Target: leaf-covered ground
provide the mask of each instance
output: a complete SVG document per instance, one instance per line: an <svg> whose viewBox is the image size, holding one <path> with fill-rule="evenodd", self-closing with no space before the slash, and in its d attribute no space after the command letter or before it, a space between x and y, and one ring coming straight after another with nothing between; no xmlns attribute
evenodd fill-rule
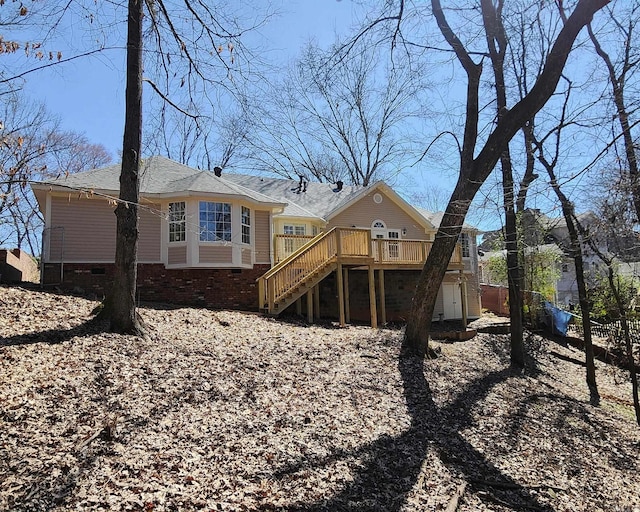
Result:
<svg viewBox="0 0 640 512"><path fill-rule="evenodd" d="M87 321L96 303L82 298L11 287L0 287L0 510L378 510L437 511L451 507L459 510L640 511L640 433L630 405L630 387L623 371L599 364L598 373L602 405L590 407L580 351L532 335L529 340L536 367L525 376L512 375L508 367L508 336L481 334L466 342L440 343L442 356L429 362L400 356L401 330L295 324L238 312L180 308L142 308L143 318L155 328L149 340L105 333Z"/></svg>

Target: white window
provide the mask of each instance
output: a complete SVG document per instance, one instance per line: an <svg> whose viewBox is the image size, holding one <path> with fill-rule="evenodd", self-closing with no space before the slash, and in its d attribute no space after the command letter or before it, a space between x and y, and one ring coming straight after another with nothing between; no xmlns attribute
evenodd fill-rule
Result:
<svg viewBox="0 0 640 512"><path fill-rule="evenodd" d="M383 239L387 237L386 224L381 220L374 220L371 225L371 234L372 238L379 239Z"/></svg>
<svg viewBox="0 0 640 512"><path fill-rule="evenodd" d="M301 236L306 234L306 226L304 225L284 225L284 234L291 235Z"/></svg>
<svg viewBox="0 0 640 512"><path fill-rule="evenodd" d="M242 228L241 226L242 234L242 243L249 244L251 243L251 212L249 208L242 206L241 209L241 218Z"/></svg>
<svg viewBox="0 0 640 512"><path fill-rule="evenodd" d="M461 246L462 256L462 257L467 258L471 257L470 256L470 238L468 234L466 233L461 233L459 237L459 241Z"/></svg>
<svg viewBox="0 0 640 512"><path fill-rule="evenodd" d="M200 204L199 215L200 241L231 241L231 204L227 203L208 202L202 201Z"/></svg>
<svg viewBox="0 0 640 512"><path fill-rule="evenodd" d="M186 206L185 202L173 202L169 204L168 220L169 226L169 242L184 242L186 239Z"/></svg>

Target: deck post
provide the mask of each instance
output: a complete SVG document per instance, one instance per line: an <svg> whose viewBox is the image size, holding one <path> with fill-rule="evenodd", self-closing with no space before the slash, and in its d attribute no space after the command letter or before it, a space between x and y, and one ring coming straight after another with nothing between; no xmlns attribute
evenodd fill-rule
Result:
<svg viewBox="0 0 640 512"><path fill-rule="evenodd" d="M383 252L383 250L382 239L376 239L376 248L377 252L378 262L382 263L385 262L385 258Z"/></svg>
<svg viewBox="0 0 640 512"><path fill-rule="evenodd" d="M338 296L339 316L339 322L341 327L344 327L346 325L345 320L345 313L344 294L343 271L343 267L341 263L337 263L336 276Z"/></svg>
<svg viewBox="0 0 640 512"><path fill-rule="evenodd" d="M377 320L376 302L375 287L375 282L374 269L373 265L369 265L368 270L369 292L370 305L371 327L376 328L378 327Z"/></svg>
<svg viewBox="0 0 640 512"><path fill-rule="evenodd" d="M302 316L302 297L299 297L296 301L295 303L296 307L296 315L301 316Z"/></svg>
<svg viewBox="0 0 640 512"><path fill-rule="evenodd" d="M320 310L320 292L319 288L320 284L317 284L313 289L314 303L314 307L316 314L316 318L320 318L321 317Z"/></svg>
<svg viewBox="0 0 640 512"><path fill-rule="evenodd" d="M309 290L307 293L307 317L308 323L312 323L313 321L313 290Z"/></svg>
<svg viewBox="0 0 640 512"><path fill-rule="evenodd" d="M463 273L463 270L460 270L460 286L462 311L463 325L466 331L467 325L467 294L466 279Z"/></svg>
<svg viewBox="0 0 640 512"><path fill-rule="evenodd" d="M350 314L350 304L349 281L349 274L348 269L346 266L344 269L344 278L343 276L345 295L345 319L347 324L351 323Z"/></svg>
<svg viewBox="0 0 640 512"><path fill-rule="evenodd" d="M384 270L379 268L378 273L379 283L380 307L380 320L383 325L387 323L386 316L386 310L385 289L385 285Z"/></svg>
<svg viewBox="0 0 640 512"><path fill-rule="evenodd" d="M262 277L258 279L259 306L259 310L262 311L265 307L265 281ZM42 267L44 268L44 264Z"/></svg>
<svg viewBox="0 0 640 512"><path fill-rule="evenodd" d="M269 280L265 280L265 286L267 287L268 299L268 310L269 314L274 312L275 302L275 281L270 282L269 284Z"/></svg>

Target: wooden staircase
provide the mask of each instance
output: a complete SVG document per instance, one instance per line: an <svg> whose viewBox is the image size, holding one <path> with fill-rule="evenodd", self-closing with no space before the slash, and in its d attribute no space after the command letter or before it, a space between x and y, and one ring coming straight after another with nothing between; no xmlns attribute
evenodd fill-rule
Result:
<svg viewBox="0 0 640 512"><path fill-rule="evenodd" d="M279 263L258 279L260 311L273 315L278 315L302 296L308 292L340 266L355 266L372 265L374 261L372 252L371 235L369 229L342 228L336 227L315 237Z"/></svg>

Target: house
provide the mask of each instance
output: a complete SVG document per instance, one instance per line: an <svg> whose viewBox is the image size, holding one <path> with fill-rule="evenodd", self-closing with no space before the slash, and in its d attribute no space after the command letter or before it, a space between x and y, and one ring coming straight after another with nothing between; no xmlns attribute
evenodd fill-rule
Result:
<svg viewBox="0 0 640 512"><path fill-rule="evenodd" d="M552 252L558 256L558 278L555 284L555 302L569 307L579 303L579 297L575 264L570 252L570 240L569 231L564 217L549 217L537 209L528 209L523 212L521 221L523 226L523 241L526 253ZM578 222L586 230L599 251L606 255L616 254L620 273L632 277L637 274L638 244L633 240L607 236L599 228L602 221L592 212L588 211L577 215ZM506 282L499 282L487 271L489 259L501 255L506 258L505 250L495 251L500 245L500 231L484 234L485 241L479 247L482 253L479 263L480 282L484 285L497 285L506 286ZM595 279L605 266L590 245L583 243L582 252L586 280ZM485 297L493 296L483 287L483 302Z"/></svg>
<svg viewBox="0 0 640 512"><path fill-rule="evenodd" d="M417 280L436 231L441 216L412 207L384 182L362 187L271 178L197 170L156 155L142 162L140 190L138 266L138 293L141 300L246 310L260 310L274 315L287 311L305 312L310 318L321 316L350 320L392 321L405 319ZM31 185L46 221L43 236L43 283L102 294L108 286L114 263L116 222L114 212L119 185L120 165L114 165ZM454 253L437 301L434 319L459 319L479 317L480 309L475 228L465 225L458 250Z"/></svg>

